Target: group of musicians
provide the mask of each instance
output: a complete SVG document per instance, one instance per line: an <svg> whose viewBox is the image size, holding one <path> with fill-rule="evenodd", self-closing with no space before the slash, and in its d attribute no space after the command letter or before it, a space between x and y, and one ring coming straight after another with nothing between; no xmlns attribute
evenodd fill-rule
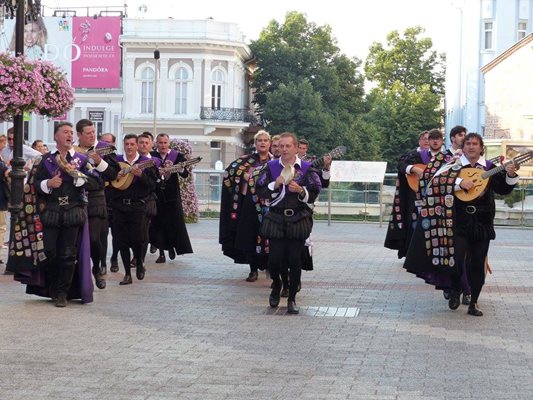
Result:
<svg viewBox="0 0 533 400"><path fill-rule="evenodd" d="M230 163L225 171L222 189L219 240L224 254L239 264L249 264L250 271L246 281L253 282L258 279L258 271L267 269L272 280L271 293L269 297L269 305L274 308L278 307L281 297L287 297L287 311L291 314L300 313L296 302L296 293L301 289L301 268L311 270L312 264L309 249L309 239L313 223L312 214L313 204L321 189L329 183L329 168L331 164L331 156L327 155L322 158L320 163L313 165L311 158L306 155L309 144L305 139L299 139L292 133L286 132L271 138L268 132L261 130L254 137L255 152L243 156Z"/></svg>
<svg viewBox="0 0 533 400"><path fill-rule="evenodd" d="M482 316L483 312L478 308L478 300L485 281L487 266L487 257L490 241L495 239L494 221L495 213L494 194L508 195L518 182L516 162L506 162L497 168L493 162L484 158L484 143L480 134L467 132L466 127L456 126L450 132L452 148L442 151L443 137L439 129L421 132L419 139L419 148L402 156L398 163L398 177L392 211L384 246L397 250L399 259L405 257L404 268L442 291L450 309L455 310L461 305L460 296L463 292L462 304L468 305L468 315Z"/></svg>
<svg viewBox="0 0 533 400"><path fill-rule="evenodd" d="M125 271L121 285L132 284L131 268L135 268L137 280L142 280L145 275L144 259L150 242L153 251L160 251L160 262L165 262L164 250L172 260L178 254L193 253L185 225L179 189L178 174L184 177L189 174L184 155L170 148L168 134L159 134L156 139L156 150L152 151L153 139L149 131L138 136L131 134L124 136L124 155L117 155L112 134L103 135L101 140L97 139L95 127L91 120L83 119L76 124L78 144L74 144L74 125L68 122L57 123L54 134L57 150L45 154L34 162L24 186L24 199L22 209L14 220L9 244L7 269L14 273L14 279L27 285L27 293L53 298L56 307L66 307L68 299L80 299L84 304L93 301L91 271L98 289L105 289L107 242L110 220L115 255L120 252ZM111 261L111 272L118 271L117 265Z"/></svg>

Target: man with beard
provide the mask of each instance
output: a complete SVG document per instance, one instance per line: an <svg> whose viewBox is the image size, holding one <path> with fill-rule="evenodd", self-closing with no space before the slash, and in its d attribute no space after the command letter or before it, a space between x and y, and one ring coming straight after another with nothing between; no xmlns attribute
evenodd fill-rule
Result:
<svg viewBox="0 0 533 400"><path fill-rule="evenodd" d="M479 316L483 315L477 304L485 279L485 261L490 243L496 236L494 228L495 205L494 194L506 195L511 192L519 179L516 173L517 167L513 162L496 170L494 165L483 157L483 139L478 133L470 133L465 136L462 157L450 168L439 167L438 161L432 161L433 167L439 171L432 176L430 171L424 171L424 178L428 183L425 189L425 196L421 197L420 216L404 265L406 270L422 278L428 283L438 286L447 279L450 291L449 308L455 310L460 306L461 277L462 271L466 269L472 292L468 311L468 315ZM490 171L492 172L488 178L486 190L473 199L461 199L462 195L475 186L473 176ZM463 178L459 177L462 171L467 172Z"/></svg>
<svg viewBox="0 0 533 400"><path fill-rule="evenodd" d="M255 170L261 167L271 159L270 149L270 133L261 130L254 135L255 152L250 155L244 155L234 161L226 168L222 188L219 228L219 242L222 246L223 254L231 258L238 264L249 264L250 271L246 281L251 283L258 280L258 270L263 270L267 268L268 256L268 244L259 235L259 224L262 217L262 210L264 206L256 194L255 182L252 176Z"/></svg>
<svg viewBox="0 0 533 400"><path fill-rule="evenodd" d="M176 255L188 254L193 252L186 227L182 204L178 174L184 178L189 175L189 171L186 167L175 173L159 173L160 177L156 190L157 200L157 215L152 219L152 223L150 227L150 242L155 248L159 249L159 256L155 263L163 263L166 261L164 250L168 250L168 255L171 260L175 259ZM167 168L180 163L186 161L186 158L176 150L170 149L170 140L168 134L162 133L157 135L156 142L156 146L157 150L151 153L152 157L157 158L161 161L161 168Z"/></svg>
<svg viewBox="0 0 533 400"><path fill-rule="evenodd" d="M279 143L280 137L279 135L274 135L273 137L272 135L271 142L270 153L272 154L273 158L277 159L280 158L281 154L279 147Z"/></svg>
<svg viewBox="0 0 533 400"><path fill-rule="evenodd" d="M96 285L100 289L106 288L106 282L103 276L106 274L104 267L107 254L107 246L103 243L107 242L108 228L109 230L107 207L104 188L104 183L116 179L118 172L120 168L116 160L115 148L106 142L98 141L96 135L96 130L94 124L89 119L80 119L76 125L76 129L78 137L78 151L87 155L89 164L94 167L93 174L98 174L101 179L101 186L93 190L88 190L88 218L90 238L92 269ZM98 152L104 150L107 154L101 156Z"/></svg>

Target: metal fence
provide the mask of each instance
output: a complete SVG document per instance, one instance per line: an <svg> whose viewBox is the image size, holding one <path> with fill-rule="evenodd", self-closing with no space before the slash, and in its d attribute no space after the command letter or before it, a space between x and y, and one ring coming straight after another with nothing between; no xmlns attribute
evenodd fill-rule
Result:
<svg viewBox="0 0 533 400"><path fill-rule="evenodd" d="M381 212L384 220L387 220L393 195L397 175L393 173L387 173L384 180L383 187L379 184L373 183L353 183L331 182L329 189L323 189L316 203L319 207L315 209L320 213L327 213L328 198L331 190L331 203L337 206L332 208L332 215L360 215L367 219L378 219ZM504 225L533 226L533 177L520 178L520 183L509 196L498 198L497 205L497 210L505 214L506 220L497 217L496 222ZM218 212L220 208L221 185L224 171L201 169L194 169L195 184L200 206L201 212ZM389 196L384 196L385 191Z"/></svg>

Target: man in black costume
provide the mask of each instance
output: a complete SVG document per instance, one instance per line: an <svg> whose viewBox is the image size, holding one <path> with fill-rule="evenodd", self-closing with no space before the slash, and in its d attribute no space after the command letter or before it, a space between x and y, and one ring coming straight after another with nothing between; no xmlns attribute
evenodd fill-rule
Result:
<svg viewBox="0 0 533 400"><path fill-rule="evenodd" d="M131 272L131 258L130 249L133 249L133 258L135 259L136 277L140 280L144 279L145 269L143 262L143 250L148 240L146 207L147 201L156 187L157 171L152 160L138 154L138 139L136 135L129 134L124 137L124 155L118 155L117 159L123 166L118 175L118 179L128 179L132 182L119 188L113 187L110 191L110 205L113 211L113 234L118 244L125 271L124 279L119 284L127 285L132 283Z"/></svg>
<svg viewBox="0 0 533 400"><path fill-rule="evenodd" d="M40 218L44 228L43 232L45 252L49 260L48 269L48 280L50 284L50 296L54 299L56 307L65 307L76 269L78 236L86 218L85 210L87 199L85 190L95 190L103 185L101 179L88 171L88 157L73 150L73 125L67 122L62 122L57 125L54 135L57 151L44 156L37 168L35 175L35 185L38 195ZM84 274L79 267L78 275Z"/></svg>
<svg viewBox="0 0 533 400"><path fill-rule="evenodd" d="M106 287L104 264L107 256L107 247L106 245L109 226L108 225L108 217L107 206L104 189L105 183L116 179L118 172L120 168L116 160L115 148L106 142L97 140L95 127L91 120L85 119L80 119L76 125L76 129L78 137L78 151L87 155L89 164L94 168L93 174L98 174L101 179L101 186L93 190L88 190L88 216L92 266L92 270L95 280L96 285L100 290Z"/></svg>
<svg viewBox="0 0 533 400"><path fill-rule="evenodd" d="M289 269L289 291L287 309L290 314L297 314L299 310L295 300L301 278L302 254L305 245L305 241L310 235L313 223L312 216L312 209L308 206L314 202L320 191L321 187L320 178L309 162L303 161L298 157L298 141L295 135L289 132L281 134L280 139L281 158L270 161L260 171L257 180L257 190L259 197L269 202L269 208L263 219L261 230L262 236L269 239L270 247L268 266L273 283L269 301L271 308L279 305L282 286L282 282L280 278L281 269L285 264Z"/></svg>
<svg viewBox="0 0 533 400"><path fill-rule="evenodd" d="M420 215L403 268L439 288L450 288L449 308L455 310L460 306L461 276L462 272L465 267L472 290L468 314L475 316L484 315L476 305L485 280L485 260L488 252L490 241L495 239L494 221L495 211L494 192L503 195L510 193L518 181L516 173L517 167L512 163L497 168L483 157L483 139L478 133L469 133L465 137L462 157L450 168L443 168L445 161L443 156L436 157L424 171L425 195L422 199ZM463 179L459 176L462 171L473 173L480 171L491 173L486 190L477 197L467 202L457 197L459 191L466 192L474 186L472 178L467 177Z"/></svg>
<svg viewBox="0 0 533 400"><path fill-rule="evenodd" d="M250 271L246 281L253 282L258 279L258 270L263 270L267 268L268 256L268 242L259 236L259 225L264 207L256 193L255 182L252 176L255 171L272 158L269 152L270 144L270 133L261 130L254 135L255 152L249 155L243 155L234 161L226 168L222 188L219 227L219 242L222 246L223 254L233 259L236 264L249 264Z"/></svg>
<svg viewBox="0 0 533 400"><path fill-rule="evenodd" d="M160 175L156 190L157 200L157 215L153 217L150 227L150 242L155 248L159 249L159 256L155 263L163 263L166 261L164 250L168 250L168 255L171 260L175 259L176 255L188 254L193 252L187 230L183 211L180 187L178 173L181 177L186 178L190 172L188 168L182 168L173 173L163 172L161 168L168 168L180 163L186 161L185 156L177 151L170 148L170 140L168 134L162 133L157 135L156 142L157 150L152 152L151 156L161 160Z"/></svg>

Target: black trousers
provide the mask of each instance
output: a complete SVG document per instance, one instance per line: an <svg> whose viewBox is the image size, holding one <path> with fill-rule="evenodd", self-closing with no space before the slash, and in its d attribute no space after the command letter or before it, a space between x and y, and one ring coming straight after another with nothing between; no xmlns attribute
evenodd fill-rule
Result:
<svg viewBox="0 0 533 400"><path fill-rule="evenodd" d="M91 258L93 266L93 273L100 273L100 267L105 264L107 248L108 223L106 219L99 217L89 217L88 222L89 226Z"/></svg>
<svg viewBox="0 0 533 400"><path fill-rule="evenodd" d="M485 263L489 248L490 240L478 241L474 241L462 236L457 236L455 243L455 258L459 264L460 270L458 275L452 277L452 283L454 290L461 291L461 272L466 269L468 279L471 289L471 303L477 303L480 294L485 281Z"/></svg>
<svg viewBox="0 0 533 400"><path fill-rule="evenodd" d="M287 239L269 239L270 251L268 265L270 273L275 288L281 289L282 282L281 281L280 275L284 266L288 267L289 271L289 300L295 300L296 295L301 279L301 270L302 262L301 255L305 244L305 240Z"/></svg>
<svg viewBox="0 0 533 400"><path fill-rule="evenodd" d="M80 227L47 227L45 226L43 230L43 238L45 251L49 257L48 272L48 279L50 283L50 289L52 297L59 295L67 295L72 283L77 256L77 244Z"/></svg>

